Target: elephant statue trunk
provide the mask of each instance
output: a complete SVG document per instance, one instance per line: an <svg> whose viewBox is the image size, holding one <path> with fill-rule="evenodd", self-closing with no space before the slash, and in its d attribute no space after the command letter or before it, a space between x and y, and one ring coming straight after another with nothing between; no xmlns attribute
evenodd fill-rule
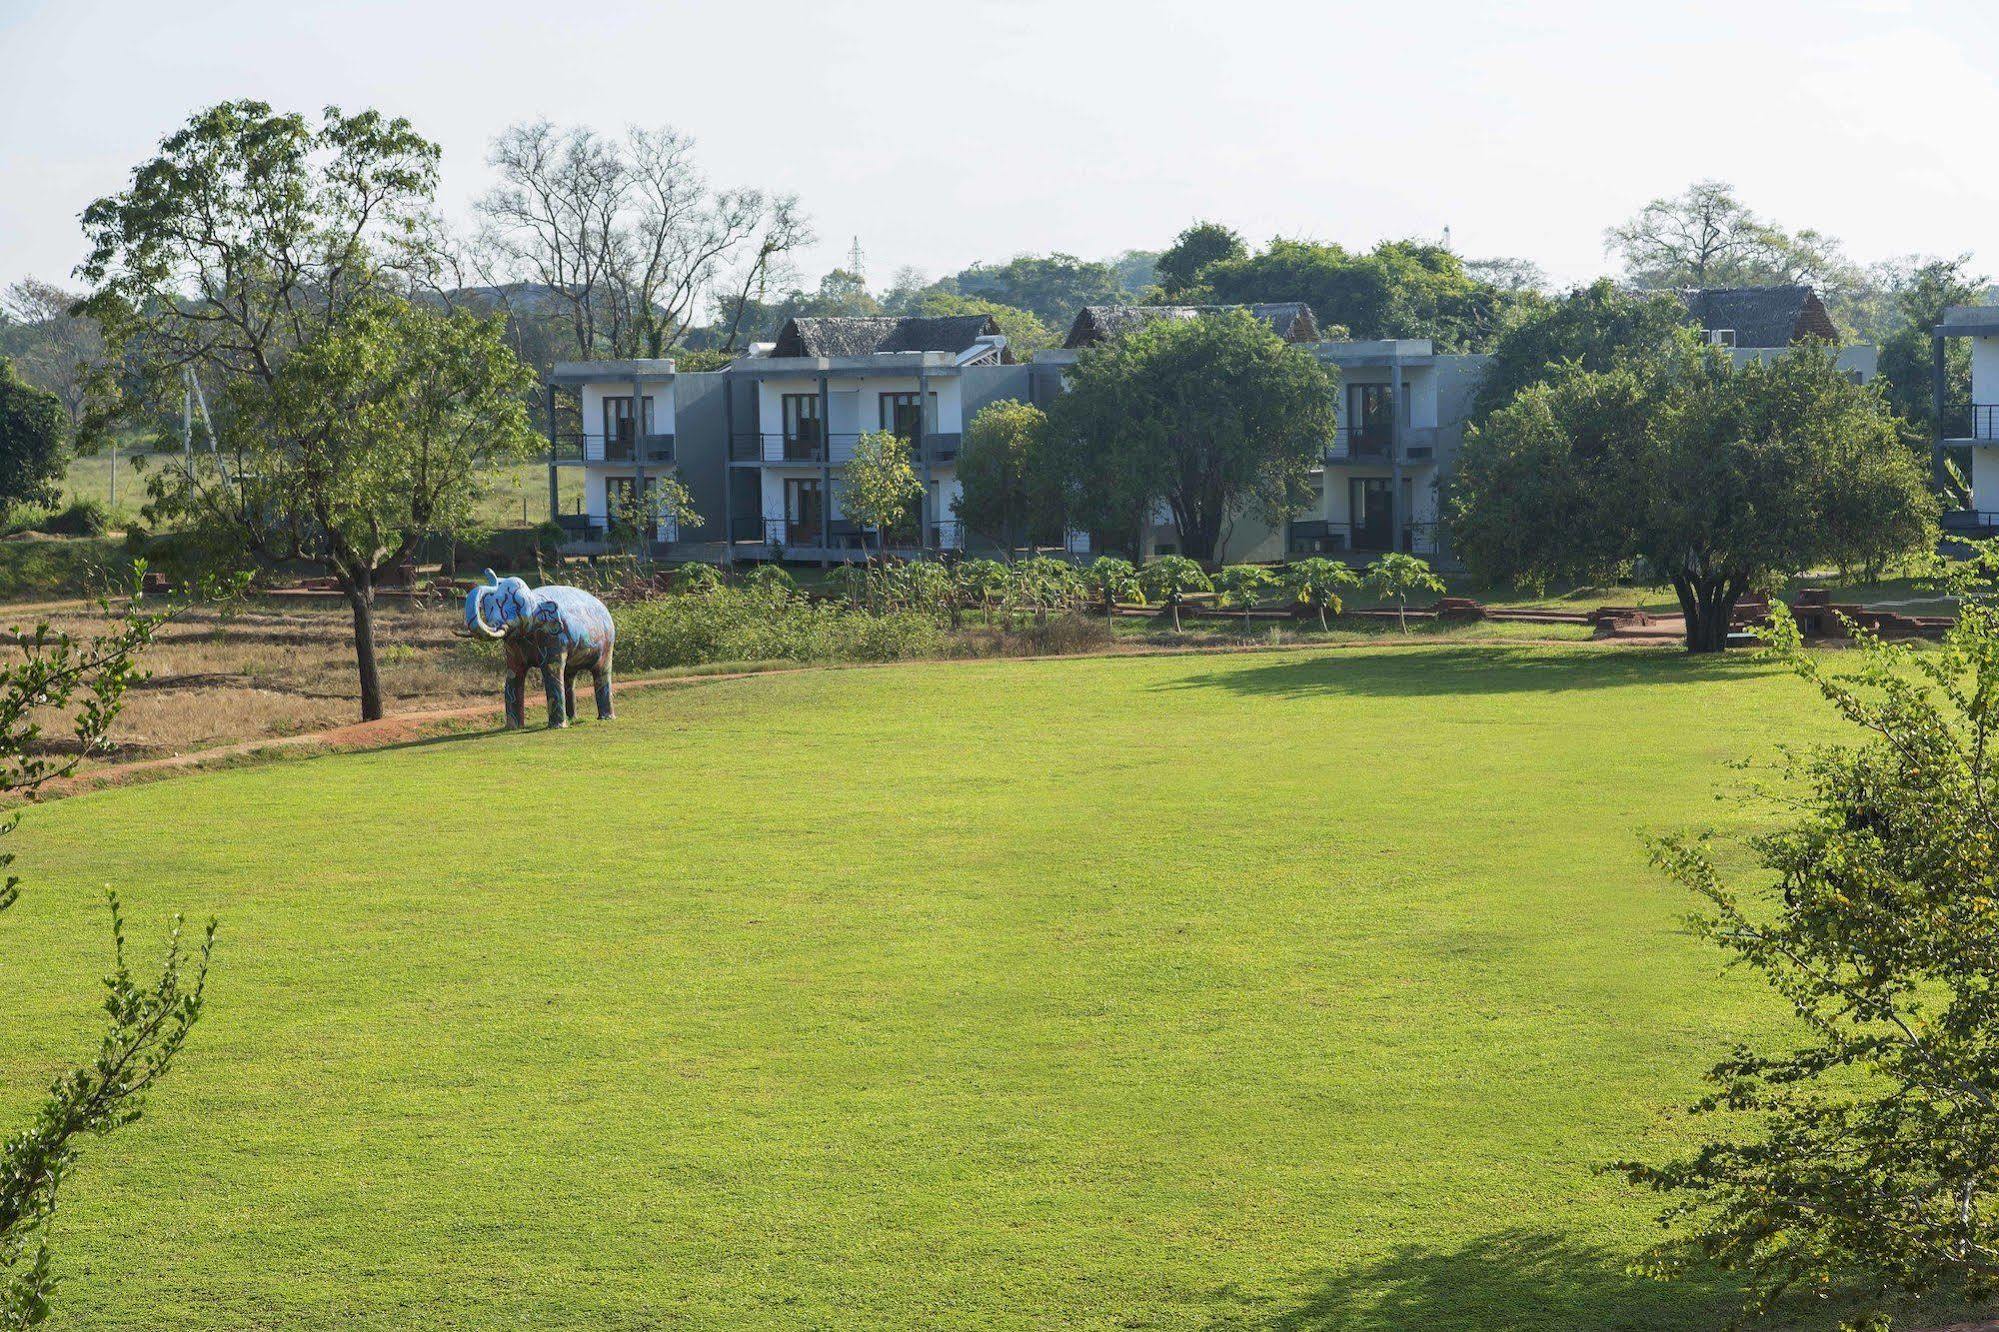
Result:
<svg viewBox="0 0 1999 1332"><path fill-rule="evenodd" d="M552 585L531 590L521 578L500 578L487 569L487 582L470 588L465 605L464 635L503 642L508 672L504 693L508 729L524 726L524 683L529 667L540 669L547 699L549 727L560 728L575 716L574 678L587 670L591 675L599 720L612 720L612 662L616 628L608 609L597 597L574 587Z"/></svg>

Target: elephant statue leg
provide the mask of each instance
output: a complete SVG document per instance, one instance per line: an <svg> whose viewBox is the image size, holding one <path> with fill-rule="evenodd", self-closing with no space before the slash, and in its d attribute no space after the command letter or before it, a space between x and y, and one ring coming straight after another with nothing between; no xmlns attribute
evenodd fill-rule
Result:
<svg viewBox="0 0 1999 1332"><path fill-rule="evenodd" d="M553 729L566 727L564 676L566 671L566 654L554 652L544 652L541 668L547 704L548 726Z"/></svg>
<svg viewBox="0 0 1999 1332"><path fill-rule="evenodd" d="M524 694L525 668L515 672L511 670L504 684L505 724L507 729L518 730L524 727Z"/></svg>
<svg viewBox="0 0 1999 1332"><path fill-rule="evenodd" d="M581 668L571 667L565 670L563 678L565 720L574 722L576 715L576 701L575 682Z"/></svg>
<svg viewBox="0 0 1999 1332"><path fill-rule="evenodd" d="M610 720L614 718L612 690L612 654L610 648L605 648L592 670L595 703L599 720Z"/></svg>

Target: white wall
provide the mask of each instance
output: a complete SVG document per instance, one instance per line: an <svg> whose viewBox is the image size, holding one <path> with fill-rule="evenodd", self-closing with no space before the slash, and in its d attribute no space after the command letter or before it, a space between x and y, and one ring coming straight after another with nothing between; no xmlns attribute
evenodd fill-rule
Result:
<svg viewBox="0 0 1999 1332"><path fill-rule="evenodd" d="M604 453L604 421L602 404L605 397L629 397L632 393L631 381L606 380L598 383L585 384L579 389L586 461L602 462ZM673 381L648 380L643 383L644 397L652 402L652 434L675 434Z"/></svg>
<svg viewBox="0 0 1999 1332"><path fill-rule="evenodd" d="M1999 404L1999 337L1980 337L1970 339L1972 360L1972 400L1975 405Z"/></svg>

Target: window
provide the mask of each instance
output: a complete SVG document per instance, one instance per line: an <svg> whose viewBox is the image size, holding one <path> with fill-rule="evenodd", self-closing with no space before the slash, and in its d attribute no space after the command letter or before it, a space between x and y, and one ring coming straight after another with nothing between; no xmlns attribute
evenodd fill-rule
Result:
<svg viewBox="0 0 1999 1332"><path fill-rule="evenodd" d="M602 407L606 459L631 459L634 445L631 396L605 396ZM644 434L653 434L654 399L648 395L643 401Z"/></svg>
<svg viewBox="0 0 1999 1332"><path fill-rule="evenodd" d="M1730 328L1718 328L1709 331L1709 341L1711 345L1728 348L1733 348L1737 345L1735 329Z"/></svg>
<svg viewBox="0 0 1999 1332"><path fill-rule="evenodd" d="M924 414L920 409L920 395L915 392L884 392L879 395L879 428L890 432L911 443L917 442L926 424ZM937 395L933 392L928 395L928 426L934 430L937 417Z"/></svg>
<svg viewBox="0 0 1999 1332"><path fill-rule="evenodd" d="M820 398L816 393L790 393L782 395L781 400L785 459L814 461L819 455L821 443Z"/></svg>

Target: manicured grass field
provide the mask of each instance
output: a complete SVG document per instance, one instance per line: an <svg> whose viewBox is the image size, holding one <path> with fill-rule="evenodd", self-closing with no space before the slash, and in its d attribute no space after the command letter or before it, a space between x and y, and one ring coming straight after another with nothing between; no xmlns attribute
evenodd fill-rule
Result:
<svg viewBox="0 0 1999 1332"><path fill-rule="evenodd" d="M103 952L102 884L117 884L149 945L173 906L223 919L210 1013L141 1125L93 1151L71 1184L59 1233L63 1328L474 1328L1705 1329L1719 1325L1726 1287L1652 1284L1625 1269L1653 1235L1653 1205L1592 1168L1619 1154L1668 1152L1688 1129L1672 1115L1726 1044L1782 1020L1764 994L1677 930L1687 900L1648 868L1641 834L1704 824L1734 843L1768 811L1711 797L1743 779L1724 763L1809 734L1823 712L1792 678L1746 661L1584 648L1451 644L1303 653L928 665L792 674L632 694L614 725L484 736L160 782L30 810L19 836L27 894L0 924L10 1019L0 1029L0 1125L88 1038Z"/></svg>

